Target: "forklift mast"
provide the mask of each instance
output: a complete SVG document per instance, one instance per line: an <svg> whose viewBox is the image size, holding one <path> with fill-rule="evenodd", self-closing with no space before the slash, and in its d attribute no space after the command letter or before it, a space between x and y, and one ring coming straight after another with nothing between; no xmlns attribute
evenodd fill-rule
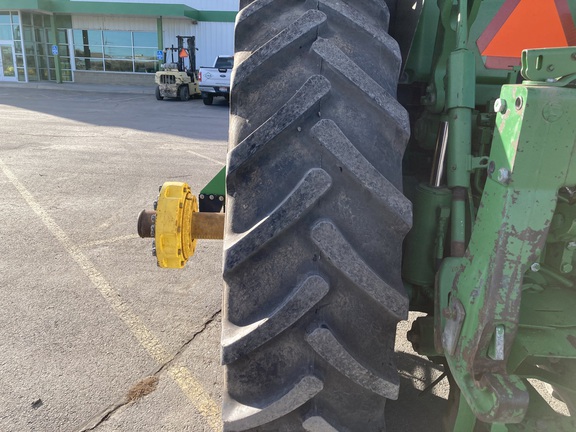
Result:
<svg viewBox="0 0 576 432"><path fill-rule="evenodd" d="M188 57L190 62L190 71L195 71L195 36L177 36L178 48L178 71L185 72L184 58ZM186 46L188 47L184 48L184 40L186 40Z"/></svg>
<svg viewBox="0 0 576 432"><path fill-rule="evenodd" d="M174 52L176 52L178 56L177 64L177 68L179 72L185 72L185 67L184 60L187 56L190 62L190 66L189 70L193 73L196 69L196 58L195 53L196 49L195 44L195 36L177 36L177 48L173 45L170 47L164 49L164 64L167 60L167 55L168 51L171 51L171 62L174 63ZM186 40L186 49L184 46L184 40Z"/></svg>
<svg viewBox="0 0 576 432"><path fill-rule="evenodd" d="M196 70L196 57L195 53L196 49L195 44L195 36L192 36L187 38L187 44L188 54L190 62L190 68L189 68L191 72L195 72Z"/></svg>

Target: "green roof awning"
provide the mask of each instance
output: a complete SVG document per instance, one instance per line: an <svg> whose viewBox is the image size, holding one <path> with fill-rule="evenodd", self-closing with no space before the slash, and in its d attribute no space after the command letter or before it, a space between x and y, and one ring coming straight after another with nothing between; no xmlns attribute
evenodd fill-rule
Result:
<svg viewBox="0 0 576 432"><path fill-rule="evenodd" d="M19 0L16 8L13 0L0 0L0 9L17 10L35 10L47 12L67 14L123 15L142 16L152 16L179 17L192 19L200 21L223 22L234 22L237 12L231 11L200 11L183 4L161 4L141 3L80 1L60 0Z"/></svg>

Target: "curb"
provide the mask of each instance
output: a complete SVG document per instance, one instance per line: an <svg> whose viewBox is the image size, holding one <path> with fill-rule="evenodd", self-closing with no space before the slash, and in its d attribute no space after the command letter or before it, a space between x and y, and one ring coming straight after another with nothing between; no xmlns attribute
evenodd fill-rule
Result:
<svg viewBox="0 0 576 432"><path fill-rule="evenodd" d="M59 84L50 82L17 83L11 82L0 82L0 88L29 89L64 91L89 92L96 93L115 93L138 94L145 94L154 95L154 86L133 86L111 85L86 84L66 83Z"/></svg>

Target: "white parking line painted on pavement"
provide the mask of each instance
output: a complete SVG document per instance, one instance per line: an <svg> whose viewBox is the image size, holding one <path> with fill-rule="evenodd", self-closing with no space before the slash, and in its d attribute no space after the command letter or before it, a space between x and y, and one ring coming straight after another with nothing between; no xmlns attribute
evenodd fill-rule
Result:
<svg viewBox="0 0 576 432"><path fill-rule="evenodd" d="M216 431L221 430L221 415L220 408L205 392L201 386L193 376L189 368L176 364L168 367L168 374L179 386L183 392L193 403L196 409L208 422L211 428Z"/></svg>
<svg viewBox="0 0 576 432"><path fill-rule="evenodd" d="M114 237L106 239L97 240L78 245L78 247L82 248L86 248L96 246L113 243L124 241L127 240L138 239L141 237L137 234L130 234L132 235L127 235Z"/></svg>
<svg viewBox="0 0 576 432"><path fill-rule="evenodd" d="M118 291L112 287L91 261L37 202L32 195L0 158L0 168L4 174L54 237L58 240L70 256L81 269L138 341L151 357L159 364L164 364L170 360L171 356L156 337L152 334L138 316L126 305ZM180 365L173 365L168 368L168 375L174 380L201 415L205 418L212 429L216 431L220 429L220 408L204 390L187 367Z"/></svg>
<svg viewBox="0 0 576 432"><path fill-rule="evenodd" d="M213 162L224 167L225 163L209 157L193 151L191 150L187 150L188 153L192 154L205 159Z"/></svg>

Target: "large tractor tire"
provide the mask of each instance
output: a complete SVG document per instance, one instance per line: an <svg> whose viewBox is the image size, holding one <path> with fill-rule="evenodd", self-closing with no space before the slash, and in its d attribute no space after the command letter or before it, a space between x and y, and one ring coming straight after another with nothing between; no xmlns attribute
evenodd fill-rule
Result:
<svg viewBox="0 0 576 432"><path fill-rule="evenodd" d="M409 132L408 115L395 98L401 60L398 45L387 33L389 13L384 0L316 1L244 0L238 16L235 39L235 67L231 97L230 146L227 169L227 217L224 246L224 314L222 338L222 361L226 368L223 420L225 431L384 431L384 401L397 398L399 381L393 358L396 322L407 317L408 301L400 276L402 240L411 226L411 203L402 195L401 163Z"/></svg>

